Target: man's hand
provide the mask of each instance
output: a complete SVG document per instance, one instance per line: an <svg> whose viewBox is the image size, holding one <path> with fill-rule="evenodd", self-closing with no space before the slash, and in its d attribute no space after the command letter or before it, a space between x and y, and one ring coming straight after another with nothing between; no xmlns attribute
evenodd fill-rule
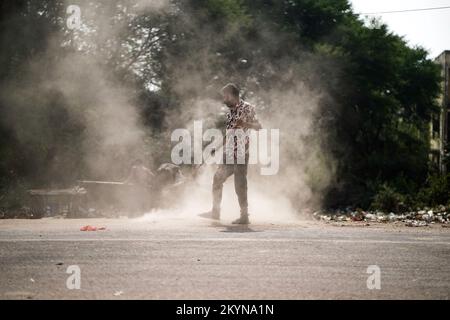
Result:
<svg viewBox="0 0 450 320"><path fill-rule="evenodd" d="M236 128L238 129L242 128L243 129L250 129L259 130L263 128L259 122L260 121L250 122L246 122L241 119L238 119L236 122Z"/></svg>
<svg viewBox="0 0 450 320"><path fill-rule="evenodd" d="M235 126L239 129L240 128L246 128L245 125L246 124L242 119L238 119L236 122Z"/></svg>

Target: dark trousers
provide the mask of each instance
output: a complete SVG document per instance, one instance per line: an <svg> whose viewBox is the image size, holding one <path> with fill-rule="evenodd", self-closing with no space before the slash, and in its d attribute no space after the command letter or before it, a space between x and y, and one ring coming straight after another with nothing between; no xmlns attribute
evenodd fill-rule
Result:
<svg viewBox="0 0 450 320"><path fill-rule="evenodd" d="M213 185L213 211L220 214L220 208L222 200L223 186L225 182L230 176L234 174L234 179L235 189L238 199L241 211L241 215L248 215L247 183L247 178L248 164L223 164L219 166L219 167L214 176Z"/></svg>

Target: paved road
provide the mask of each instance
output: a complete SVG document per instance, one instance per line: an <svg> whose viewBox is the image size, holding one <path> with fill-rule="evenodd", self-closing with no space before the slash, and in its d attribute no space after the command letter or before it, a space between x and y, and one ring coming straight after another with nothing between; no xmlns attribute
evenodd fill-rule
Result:
<svg viewBox="0 0 450 320"><path fill-rule="evenodd" d="M0 220L0 299L142 299L395 299L450 299L450 229L435 226L431 228L413 228L360 224L330 225L309 221L302 221L283 224L257 223L249 228L215 224L199 217L188 219L178 217L156 218L149 217L138 219L100 219L78 220L47 219L39 220ZM72 265L79 265L81 273L81 290L67 290L67 268ZM367 267L375 264L381 269L381 290L367 289ZM78 229L86 224L107 227L106 231L82 232Z"/></svg>

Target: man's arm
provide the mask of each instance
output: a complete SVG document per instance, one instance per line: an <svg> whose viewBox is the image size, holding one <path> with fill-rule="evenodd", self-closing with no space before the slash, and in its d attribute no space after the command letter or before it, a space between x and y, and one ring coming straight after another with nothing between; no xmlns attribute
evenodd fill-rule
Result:
<svg viewBox="0 0 450 320"><path fill-rule="evenodd" d="M124 181L123 183L128 184L132 184L135 179L135 169L136 168L132 167L129 172L128 176L127 177Z"/></svg>
<svg viewBox="0 0 450 320"><path fill-rule="evenodd" d="M146 173L148 177L153 178L155 175L151 170L145 167L144 170Z"/></svg>

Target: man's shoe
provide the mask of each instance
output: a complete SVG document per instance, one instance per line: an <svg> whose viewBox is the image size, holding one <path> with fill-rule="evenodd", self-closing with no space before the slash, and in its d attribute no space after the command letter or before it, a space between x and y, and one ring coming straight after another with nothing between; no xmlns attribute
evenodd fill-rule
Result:
<svg viewBox="0 0 450 320"><path fill-rule="evenodd" d="M232 222L232 224L246 225L250 224L249 217L247 216L241 216L240 218Z"/></svg>
<svg viewBox="0 0 450 320"><path fill-rule="evenodd" d="M206 219L216 220L219 221L220 219L220 212L209 211L198 215L200 217Z"/></svg>
<svg viewBox="0 0 450 320"><path fill-rule="evenodd" d="M216 211L217 210L212 210L211 213L211 219L219 221L220 219L220 212Z"/></svg>

